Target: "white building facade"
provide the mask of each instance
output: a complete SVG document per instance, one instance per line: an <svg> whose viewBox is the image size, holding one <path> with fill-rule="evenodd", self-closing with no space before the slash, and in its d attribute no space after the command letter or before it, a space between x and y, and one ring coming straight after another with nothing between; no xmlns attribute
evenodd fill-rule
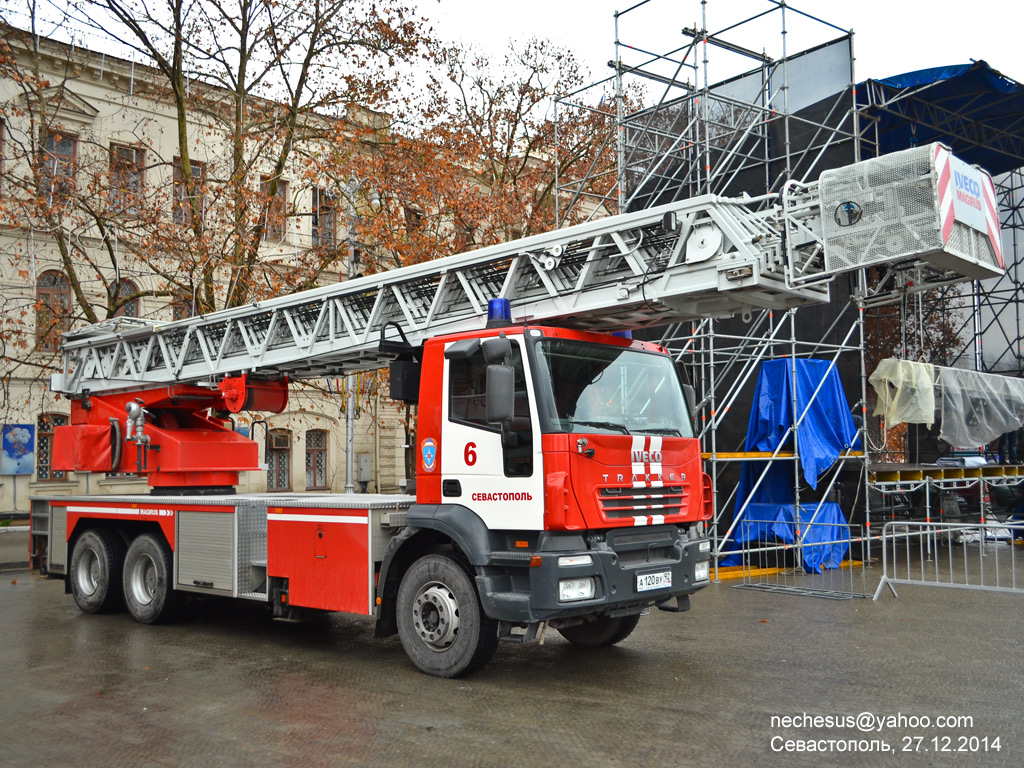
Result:
<svg viewBox="0 0 1024 768"><path fill-rule="evenodd" d="M60 365L60 332L115 317L173 321L201 311L200 293L223 298L238 275L228 266L211 270L215 285L202 285L202 254L172 250L179 231L181 243L195 238L178 141L178 119L154 69L45 39L10 36L0 75L0 334L0 366L3 464L0 468L0 515L28 513L30 495L149 492L145 479L131 475L63 472L52 467L53 428L69 421L70 402L48 388L49 373ZM323 285L345 279L356 244L347 235L358 201L342 201L336 190L307 163L293 162L278 174L253 162L245 181L257 196L276 184L264 214L257 264L249 271L266 296L295 289L298 273L306 285ZM282 414L238 413L235 428L257 442L264 471L244 473L238 491L342 492L346 484L346 380L341 378L304 382L292 387L288 409ZM404 408L387 399L386 380L370 372L348 379L355 388L353 482L357 491L390 492L404 485ZM204 180L191 191L202 196L204 245L217 244L216 227L225 230L218 246L229 252L239 240L223 223L228 201L218 200L230 145L215 117L188 123L191 176ZM323 153L338 157L344 154L320 140ZM172 245L165 255L160 253L161 241Z"/></svg>

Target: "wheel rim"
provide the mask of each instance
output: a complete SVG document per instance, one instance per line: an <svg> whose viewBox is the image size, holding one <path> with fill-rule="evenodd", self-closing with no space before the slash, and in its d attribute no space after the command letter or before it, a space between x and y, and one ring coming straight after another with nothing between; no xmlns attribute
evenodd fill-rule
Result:
<svg viewBox="0 0 1024 768"><path fill-rule="evenodd" d="M79 561L77 572L77 583L83 594L92 595L97 591L102 570L102 566L98 554L93 548L89 547L84 551Z"/></svg>
<svg viewBox="0 0 1024 768"><path fill-rule="evenodd" d="M135 559L130 568L128 583L134 600L141 605L149 605L153 600L157 591L157 580L158 573L156 563L148 554L142 553Z"/></svg>
<svg viewBox="0 0 1024 768"><path fill-rule="evenodd" d="M412 612L415 631L427 647L436 652L445 651L455 642L460 625L458 601L450 588L440 582L430 582L419 589L413 602Z"/></svg>

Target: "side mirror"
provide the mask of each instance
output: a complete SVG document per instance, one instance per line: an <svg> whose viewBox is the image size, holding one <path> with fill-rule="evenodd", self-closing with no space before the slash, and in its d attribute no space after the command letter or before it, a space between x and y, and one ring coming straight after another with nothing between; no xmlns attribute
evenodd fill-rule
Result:
<svg viewBox="0 0 1024 768"><path fill-rule="evenodd" d="M421 364L414 360L405 360L397 359L390 364L390 396L392 400L401 401L407 404L414 404L418 402Z"/></svg>
<svg viewBox="0 0 1024 768"><path fill-rule="evenodd" d="M511 367L500 364L490 364L486 370L486 422L493 424L506 424L514 417L514 371Z"/></svg>
<svg viewBox="0 0 1024 768"><path fill-rule="evenodd" d="M507 356L511 355L512 349L510 340L503 335L501 336L484 339L482 343L482 350L485 362L489 365L503 362Z"/></svg>

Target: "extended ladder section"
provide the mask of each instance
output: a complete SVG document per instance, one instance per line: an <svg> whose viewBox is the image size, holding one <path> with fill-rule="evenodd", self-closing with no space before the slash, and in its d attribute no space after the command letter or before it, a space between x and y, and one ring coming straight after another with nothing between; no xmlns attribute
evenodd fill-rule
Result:
<svg viewBox="0 0 1024 768"><path fill-rule="evenodd" d="M435 335L484 328L488 299L502 297L511 301L514 322L550 323L592 330L631 329L766 308L783 309L829 301L828 284L834 275L853 268L900 263L931 272L945 280L1002 274L1001 259L984 248L999 239L988 231L971 238L968 255L958 246L965 238L942 239L945 226L955 232L958 221L942 219L939 180L931 146L909 151L926 155L895 175L890 171L878 180L869 160L849 168L842 184L793 186L783 195L752 199L705 196L618 216L267 301L171 323L108 321L64 335L64 369L51 380L53 390L76 396L180 382L214 384L229 375L249 374L251 378L305 378L329 376L386 365L391 356L380 351L381 339L397 340L396 324L413 345ZM902 205L892 190L911 187L915 203L933 212L910 217L888 205ZM899 252L886 252L896 230L902 233ZM888 219L878 225L876 208ZM831 190L826 202L819 187ZM903 246L925 243L918 251Z"/></svg>

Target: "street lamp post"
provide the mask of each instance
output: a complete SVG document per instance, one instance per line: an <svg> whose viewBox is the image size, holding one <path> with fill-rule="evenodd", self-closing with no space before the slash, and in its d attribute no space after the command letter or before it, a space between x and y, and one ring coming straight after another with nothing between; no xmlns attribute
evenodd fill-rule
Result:
<svg viewBox="0 0 1024 768"><path fill-rule="evenodd" d="M348 279L353 279L356 275L356 242L354 230L357 219L356 195L368 179L358 180L351 175L344 186L346 225L346 241L348 248ZM346 482L344 489L346 493L354 493L354 425L356 400L355 385L355 376L348 372L345 376L346 394ZM376 209L380 204L380 197L371 186L369 197L370 207Z"/></svg>

